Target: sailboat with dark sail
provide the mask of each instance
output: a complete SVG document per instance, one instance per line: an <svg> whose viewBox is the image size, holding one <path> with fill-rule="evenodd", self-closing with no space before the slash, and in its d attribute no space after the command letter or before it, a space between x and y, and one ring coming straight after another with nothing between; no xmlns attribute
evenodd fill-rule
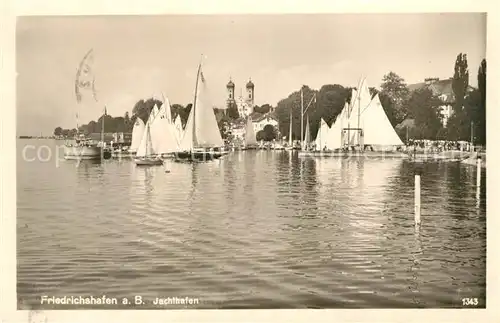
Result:
<svg viewBox="0 0 500 323"><path fill-rule="evenodd" d="M188 162L213 160L222 156L221 148L224 145L212 106L206 101L208 96L205 79L202 70L202 65L200 61L197 74L195 88L194 101L183 132L183 136L179 144L179 151L175 153L175 161L186 161Z"/></svg>

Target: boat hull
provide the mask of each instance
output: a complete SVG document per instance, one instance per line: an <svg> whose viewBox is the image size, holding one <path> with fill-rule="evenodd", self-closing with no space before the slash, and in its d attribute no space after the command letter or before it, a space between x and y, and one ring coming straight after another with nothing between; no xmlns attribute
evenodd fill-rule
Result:
<svg viewBox="0 0 500 323"><path fill-rule="evenodd" d="M221 152L199 151L185 151L183 152L179 152L175 154L175 161L180 162L196 162L209 161L220 158L225 153Z"/></svg>
<svg viewBox="0 0 500 323"><path fill-rule="evenodd" d="M112 153L112 157L115 158L131 158L135 157L135 153L124 151L115 151Z"/></svg>
<svg viewBox="0 0 500 323"><path fill-rule="evenodd" d="M136 158L135 157L134 162L137 166L152 166L163 165L163 160L162 160L158 158Z"/></svg>
<svg viewBox="0 0 500 323"><path fill-rule="evenodd" d="M101 159L101 148L96 146L64 146L64 158L68 160L94 160Z"/></svg>
<svg viewBox="0 0 500 323"><path fill-rule="evenodd" d="M370 151L299 151L298 156L304 158L304 157L321 158L342 158L351 157L374 158L399 158L404 159L409 158L409 155L401 152L396 152L388 151L390 152L382 151L378 152Z"/></svg>

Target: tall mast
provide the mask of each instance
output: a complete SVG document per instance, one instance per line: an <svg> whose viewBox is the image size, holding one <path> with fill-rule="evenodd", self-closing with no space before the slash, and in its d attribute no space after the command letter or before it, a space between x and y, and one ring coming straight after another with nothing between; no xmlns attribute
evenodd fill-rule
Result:
<svg viewBox="0 0 500 323"><path fill-rule="evenodd" d="M361 100L358 100L358 105L357 122L357 129L358 127L357 133L359 149L361 150L362 149L360 139L360 133L361 135L360 126L360 104ZM365 84L364 79L363 81L363 87Z"/></svg>
<svg viewBox="0 0 500 323"><path fill-rule="evenodd" d="M309 143L310 139L310 135L309 120L309 116L307 113L306 122L306 132L305 137L306 141L305 145L306 147Z"/></svg>
<svg viewBox="0 0 500 323"><path fill-rule="evenodd" d="M473 135L474 131L474 123L472 120L471 125L471 141L470 139L471 145L471 150L473 153L474 149L474 133Z"/></svg>
<svg viewBox="0 0 500 323"><path fill-rule="evenodd" d="M292 146L292 133L293 127L292 110L292 106L290 109L290 119L289 136L289 145Z"/></svg>
<svg viewBox="0 0 500 323"><path fill-rule="evenodd" d="M301 128L300 126L301 132L301 137L300 135L301 143L301 149L304 150L304 142L303 144L304 139L303 134L304 136L303 129L303 118L304 114L303 109L303 91L301 87Z"/></svg>
<svg viewBox="0 0 500 323"><path fill-rule="evenodd" d="M197 74L195 89L195 93L194 100L192 107L193 119L193 129L192 127L193 134L192 132L193 148L197 145L196 130L196 120L195 116L196 110L196 106L198 91L198 86L201 69L201 60L200 62Z"/></svg>
<svg viewBox="0 0 500 323"><path fill-rule="evenodd" d="M350 108L348 105L347 117L348 121L347 130L347 148L349 151L350 143L350 115L353 107L355 103L356 102L352 100L356 100L358 98L351 98ZM352 91L351 92L352 94Z"/></svg>

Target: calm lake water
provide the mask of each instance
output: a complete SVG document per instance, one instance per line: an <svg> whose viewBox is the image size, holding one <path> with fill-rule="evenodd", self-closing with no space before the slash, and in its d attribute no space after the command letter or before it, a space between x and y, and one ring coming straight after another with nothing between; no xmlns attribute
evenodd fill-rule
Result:
<svg viewBox="0 0 500 323"><path fill-rule="evenodd" d="M414 226L413 208L414 167L409 161L355 158L351 159L299 159L296 154L284 151L249 151L230 154L219 161L196 164L167 163L164 167L137 168L130 160L107 160L102 163L82 162L77 168L75 161L56 161L54 149L50 161L24 161L21 153L23 145L50 146L63 143L49 140L18 140L17 183L17 283L18 307L40 306L40 296L102 296L133 299L138 294L148 303L140 308L154 308L155 297L189 297L198 299L200 304L188 308L347 308L462 307L462 298L478 298L478 307L485 308L486 282L486 237L485 184L477 196L475 167L456 163L431 163L424 166L422 177L422 227L417 231ZM137 308L132 306L98 306L44 305L44 308ZM159 308L186 308L184 305L168 305ZM28 150L27 159L36 156L35 150ZM48 151L42 150L40 156L45 160ZM487 181L483 168L482 183Z"/></svg>

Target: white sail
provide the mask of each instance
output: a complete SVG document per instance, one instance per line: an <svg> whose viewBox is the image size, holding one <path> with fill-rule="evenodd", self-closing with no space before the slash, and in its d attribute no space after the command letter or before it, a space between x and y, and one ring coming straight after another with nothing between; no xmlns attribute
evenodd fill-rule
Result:
<svg viewBox="0 0 500 323"><path fill-rule="evenodd" d="M154 150L157 154L163 154L170 153L174 152L178 150L178 142L175 133L174 127L170 120L168 116L170 113L170 106L167 101L161 106L152 121L150 125L151 136L152 146Z"/></svg>
<svg viewBox="0 0 500 323"><path fill-rule="evenodd" d="M185 125L182 138L179 144L179 150L182 151L190 151L194 149L195 148L194 137L194 123L193 112L192 114L193 107L192 107Z"/></svg>
<svg viewBox="0 0 500 323"><path fill-rule="evenodd" d="M378 93L364 111L363 109L361 115L364 137L363 141L365 145L391 146L404 145L394 129L387 116L380 101Z"/></svg>
<svg viewBox="0 0 500 323"><path fill-rule="evenodd" d="M250 116L249 115L247 122L245 136L245 142L246 146L258 145L257 144L256 135L254 129L252 120Z"/></svg>
<svg viewBox="0 0 500 323"><path fill-rule="evenodd" d="M329 129L328 125L324 119L322 118L321 120L319 129L316 138L315 142L316 150L322 150L326 146L328 149L327 139L329 131Z"/></svg>
<svg viewBox="0 0 500 323"><path fill-rule="evenodd" d="M145 125L141 118L137 117L136 121L135 121L132 133L132 138L131 145L129 149L130 152L136 152L143 137L145 128Z"/></svg>
<svg viewBox="0 0 500 323"><path fill-rule="evenodd" d="M166 97L162 106L162 108L160 108L160 112L161 111L163 107L165 109L165 113L167 120L170 124L173 124L172 115L171 106L168 97Z"/></svg>
<svg viewBox="0 0 500 323"><path fill-rule="evenodd" d="M151 122L152 124L154 117L153 119L152 114L155 112L152 110L148 118L143 135L136 154L137 157L143 157L150 156L155 154L155 152L152 146L151 133L150 128L151 130Z"/></svg>
<svg viewBox="0 0 500 323"><path fill-rule="evenodd" d="M180 150L191 150L195 148L202 148L219 147L223 146L222 138L218 126L215 114L212 106L209 102L206 84L200 65L198 72L195 94L195 101L191 109L180 145Z"/></svg>
<svg viewBox="0 0 500 323"><path fill-rule="evenodd" d="M154 119L158 113L159 111L159 109L157 105L155 104L151 111L150 115L150 119L152 117Z"/></svg>
<svg viewBox="0 0 500 323"><path fill-rule="evenodd" d="M305 141L305 145L309 145L309 144L311 141L310 129L309 120L309 116L307 115L306 125L304 141Z"/></svg>
<svg viewBox="0 0 500 323"><path fill-rule="evenodd" d="M346 102L344 107L340 113L337 117L334 123L328 132L327 147L328 150L333 150L338 149L343 147L342 136L343 127L347 127L347 114L350 106Z"/></svg>
<svg viewBox="0 0 500 323"><path fill-rule="evenodd" d="M180 145L181 139L182 141L183 132L182 121L180 117L180 115L177 115L174 121L174 127L176 135L177 140Z"/></svg>

